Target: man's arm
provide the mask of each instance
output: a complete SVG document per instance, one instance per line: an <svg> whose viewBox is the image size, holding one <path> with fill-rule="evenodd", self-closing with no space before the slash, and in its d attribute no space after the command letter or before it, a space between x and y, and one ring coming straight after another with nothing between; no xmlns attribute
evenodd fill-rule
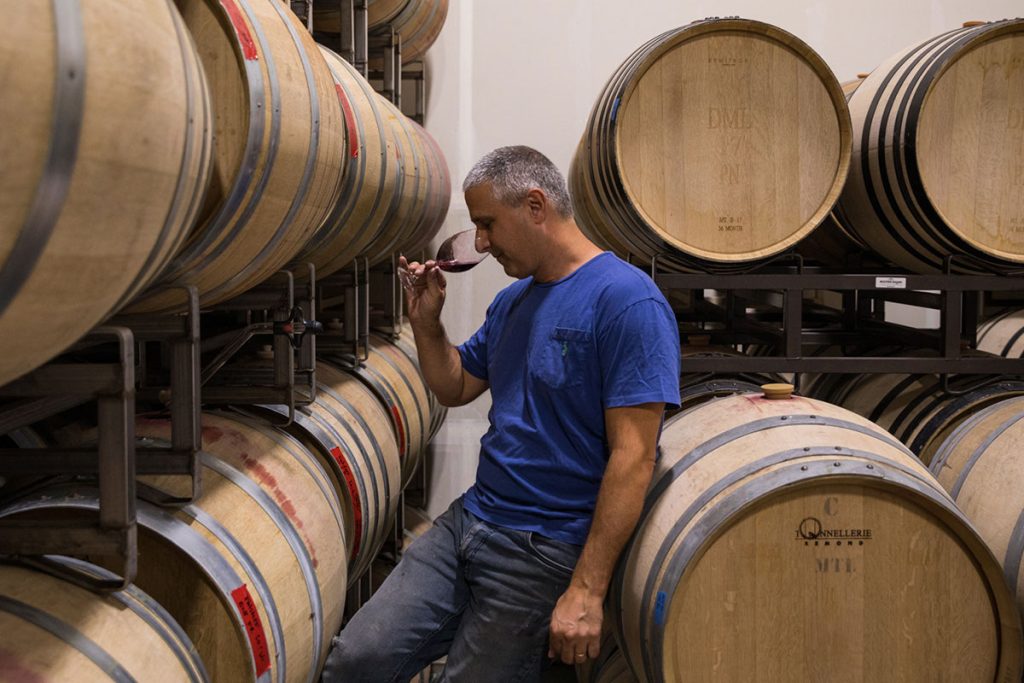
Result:
<svg viewBox="0 0 1024 683"><path fill-rule="evenodd" d="M403 255L399 262L399 267L407 272L409 279L402 282L407 296L409 318L413 331L421 371L428 385L441 404L447 407L454 407L467 404L483 393L488 387L487 382L470 374L464 370L459 352L449 340L440 319L440 314L444 304L446 283L443 274L432 260L422 264L416 262L408 263Z"/></svg>
<svg viewBox="0 0 1024 683"><path fill-rule="evenodd" d="M610 456L598 495L593 523L568 588L558 601L552 615L548 657L560 657L566 664L577 664L584 660L576 654L585 653L589 659L596 657L599 651L604 599L619 555L633 532L642 510L644 498L654 471L656 446L664 407L664 403L647 403L642 405L605 409L605 420Z"/></svg>
<svg viewBox="0 0 1024 683"><path fill-rule="evenodd" d="M428 385L443 406L450 407L465 405L481 395L488 387L487 382L467 372L462 366L461 356L456 348L448 339L442 324L439 320L433 323L413 324L413 331L421 370Z"/></svg>

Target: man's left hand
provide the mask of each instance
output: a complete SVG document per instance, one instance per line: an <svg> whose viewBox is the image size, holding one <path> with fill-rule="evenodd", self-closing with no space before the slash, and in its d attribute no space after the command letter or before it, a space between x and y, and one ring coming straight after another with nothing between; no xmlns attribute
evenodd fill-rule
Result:
<svg viewBox="0 0 1024 683"><path fill-rule="evenodd" d="M603 617L603 598L593 594L581 587L571 585L559 599L552 614L548 658L560 658L565 664L580 664L599 655L600 648L601 629Z"/></svg>

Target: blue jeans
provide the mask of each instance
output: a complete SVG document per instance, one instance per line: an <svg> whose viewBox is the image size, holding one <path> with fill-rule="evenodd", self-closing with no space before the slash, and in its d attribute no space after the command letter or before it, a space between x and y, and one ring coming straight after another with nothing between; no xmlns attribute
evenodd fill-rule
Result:
<svg viewBox="0 0 1024 683"><path fill-rule="evenodd" d="M325 683L406 683L434 660L449 655L440 681L465 683L538 681L547 662L548 630L553 607L566 588L582 547L549 539L538 534L491 525L464 509L461 499L455 501L424 535L412 543L386 581L335 638L321 677Z"/></svg>

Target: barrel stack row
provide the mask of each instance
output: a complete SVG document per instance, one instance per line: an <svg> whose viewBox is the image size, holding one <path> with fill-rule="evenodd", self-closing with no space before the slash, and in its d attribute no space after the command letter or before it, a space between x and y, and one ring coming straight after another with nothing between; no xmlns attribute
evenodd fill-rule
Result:
<svg viewBox="0 0 1024 683"><path fill-rule="evenodd" d="M1024 258L1024 19L964 26L907 49L858 81L841 85L823 60L802 41L772 25L732 18L699 21L661 35L637 49L610 78L592 109L569 173L577 219L592 238L611 250L648 260L657 255L664 270L725 273L748 269L791 248L814 258L845 257L856 244L911 272L979 272L1020 270ZM833 250L813 236L821 224L827 223Z"/></svg>
<svg viewBox="0 0 1024 683"><path fill-rule="evenodd" d="M375 336L369 358L357 369L322 360L317 367L317 399L284 428L277 405L203 412L200 461L203 491L193 503L171 509L138 500L138 573L129 589L108 595L95 594L19 566L0 565L0 620L6 636L0 646L0 673L21 673L26 680L103 680L113 666L142 681L159 671L168 680L315 681L342 619L347 588L366 572L391 532L402 491L420 465L428 443L443 420L443 409L433 403L414 359L402 347ZM95 516L100 502L96 487L73 481L49 485L6 505L0 516L83 519ZM138 418L134 429L141 445L170 446L170 421L157 415ZM188 494L178 477L144 475L138 483L174 495ZM105 573L103 557L66 561L97 575Z"/></svg>
<svg viewBox="0 0 1024 683"><path fill-rule="evenodd" d="M442 152L429 134L377 94L349 65L315 42L284 3L273 0L143 0L131 3L74 0L13 8L0 31L0 51L5 62L15 64L0 112L0 142L6 158L0 177L0 375L0 385L49 360L114 312L176 313L186 306L185 285L197 286L202 307L229 300L292 264L312 262L323 277L361 256L380 263L396 251L420 250L439 230L450 201L450 178Z"/></svg>

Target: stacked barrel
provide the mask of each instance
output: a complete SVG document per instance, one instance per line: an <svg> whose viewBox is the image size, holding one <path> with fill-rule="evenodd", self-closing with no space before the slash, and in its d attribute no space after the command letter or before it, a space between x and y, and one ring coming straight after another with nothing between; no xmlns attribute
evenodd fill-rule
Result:
<svg viewBox="0 0 1024 683"><path fill-rule="evenodd" d="M367 0L367 29L372 33L390 29L400 39L402 64L407 64L421 59L437 39L446 20L448 11L448 0ZM341 34L341 18L336 4L332 7L330 3L314 4L314 28L318 31L336 34ZM379 60L371 59L371 66L378 69L383 68Z"/></svg>
<svg viewBox="0 0 1024 683"><path fill-rule="evenodd" d="M0 61L11 64L0 114L0 206L0 384L6 384L58 355L115 312L175 315L187 307L186 287L196 287L203 309L229 301L287 269L311 262L322 278L361 258L380 264L398 251L422 250L437 233L447 212L452 187L444 155L430 134L379 95L353 67L314 41L286 4L275 0L140 0L136 2L57 0L11 7L0 30ZM314 679L341 624L347 589L363 576L391 533L398 506L445 414L421 377L408 329L404 337L375 335L365 364L338 357L317 363L317 399L284 428L279 406L247 406L203 411L200 464L203 492L191 503L168 509L137 499L138 569L133 585L104 596L19 565L0 565L0 678L23 680L254 680L301 681ZM76 480L47 486L9 502L0 515L28 519L94 521L102 495L95 485ZM447 4L424 10L398 7L412 52L436 39ZM172 426L164 414L148 412L133 425L139 445L170 447ZM59 560L83 576L111 578L108 557ZM187 499L174 476L141 476L139 487ZM63 435L68 447L95 446L95 431L77 429ZM30 429L4 436L7 445L41 446Z"/></svg>
<svg viewBox="0 0 1024 683"><path fill-rule="evenodd" d="M891 679L1018 680L1022 671L1021 618L998 561L965 514L906 447L880 427L849 411L812 399L791 397L768 386L765 394L740 394L703 403L669 420L662 433L660 455L636 533L621 559L607 610L619 649L637 681L658 681L783 679L818 680L841 674L854 680ZM619 664L607 663L609 680L629 680Z"/></svg>
<svg viewBox="0 0 1024 683"><path fill-rule="evenodd" d="M317 364L317 401L299 411L287 427L272 426L284 409L278 406L203 412L200 461L204 492L194 502L172 510L137 500L138 529L138 573L127 593L102 597L21 568L0 571L0 619L5 625L5 643L31 643L39 628L51 633L45 649L0 647L0 671L28 671L42 680L61 680L68 658L47 656L46 652L72 652L81 640L67 635L77 629L109 633L109 658L126 668L151 666L181 650L172 678L184 680L305 680L319 671L342 621L347 589L364 575L390 535L403 489L424 458L431 425L441 419L412 356L380 336L366 365L355 368L327 362ZM99 508L99 490L77 482L50 486L22 497L0 510L0 517L93 519ZM110 607L130 600L143 603L158 619L143 616L156 650L136 666L134 649L117 643L117 629L137 628L129 612L108 623ZM142 445L168 448L171 440L170 420L149 416L138 419L134 429ZM170 495L185 496L174 476L143 476L138 483ZM106 557L87 557L90 572L102 574ZM56 620L67 620L74 628L52 626ZM85 611L87 622L64 603Z"/></svg>
<svg viewBox="0 0 1024 683"><path fill-rule="evenodd" d="M817 54L795 37L761 22L732 18L701 21L661 34L636 50L611 76L594 105L572 164L570 182L578 221L595 241L620 254L649 261L656 256L663 270L733 272L751 268L797 245L825 223L827 233L798 246L796 250L834 262L860 249L913 272L982 272L1019 270L1024 262L1024 92L1021 85L1024 50L1024 19L1006 20L952 30L896 55L863 78L841 85Z"/></svg>
<svg viewBox="0 0 1024 683"><path fill-rule="evenodd" d="M1024 383L1006 378L886 374L803 377L811 398L774 398L754 388L772 377L690 375L681 378L681 410L665 423L656 470L637 530L621 559L606 611L615 638L606 638L598 661L578 672L582 679L656 681L843 678L1018 680L1024 663L1020 610L1024 607L1024 500L1012 492L1024 487L1011 457L1021 449ZM753 270L793 250L827 266L848 266L852 255L916 273L1012 273L1024 265L1024 175L1019 173L1024 147L1024 19L969 25L912 47L854 81L839 83L817 54L799 40L772 26L731 17L705 20L663 33L634 51L610 77L592 108L568 175L578 223L601 246L662 271L727 274ZM1017 358L1024 344L1019 312L1009 311L979 328L978 350ZM684 343L684 357L723 356L734 350Z"/></svg>
<svg viewBox="0 0 1024 683"><path fill-rule="evenodd" d="M284 3L268 0L147 0L139 3L53 3L40 8L23 4L5 20L2 49L8 60L28 65L15 71L0 116L8 160L0 174L0 202L5 206L0 233L0 383L5 383L53 358L114 312L177 313L186 308L186 286L196 286L202 307L224 302L260 284L288 265L310 261L324 277L363 255L378 263L400 250L422 249L439 230L450 202L450 180L444 156L431 136L377 93L350 66L316 43Z"/></svg>
<svg viewBox="0 0 1024 683"><path fill-rule="evenodd" d="M664 269L730 272L788 249L815 228L831 210L846 177L851 147L850 121L842 89L825 62L799 39L773 26L740 18L700 21L660 35L635 51L613 74L593 107L570 171L570 184L578 221L594 240L620 254L629 254L649 260L657 254Z"/></svg>

